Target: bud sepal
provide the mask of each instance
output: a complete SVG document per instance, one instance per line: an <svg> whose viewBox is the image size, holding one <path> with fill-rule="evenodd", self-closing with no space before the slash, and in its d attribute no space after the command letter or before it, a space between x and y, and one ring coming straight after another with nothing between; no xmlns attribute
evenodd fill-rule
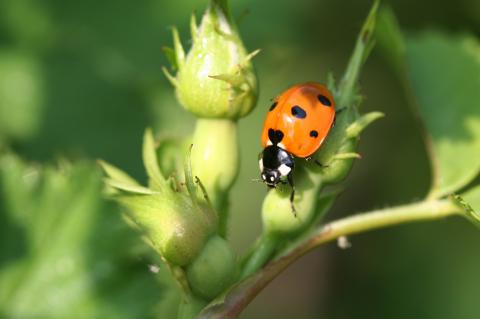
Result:
<svg viewBox="0 0 480 319"><path fill-rule="evenodd" d="M127 208L126 217L134 222L144 233L148 243L171 265L185 266L192 262L200 252L210 236L215 233L217 226L217 218L213 209L207 202L199 201L195 192L198 186L193 180L191 174L185 172L185 182L180 189L167 181L160 171L153 136L150 130L145 132L143 153L144 163L149 179L149 187L142 186L121 170L103 162L100 163L108 177L105 181L111 197ZM186 184L193 189L187 190ZM186 164L187 171L190 164Z"/></svg>

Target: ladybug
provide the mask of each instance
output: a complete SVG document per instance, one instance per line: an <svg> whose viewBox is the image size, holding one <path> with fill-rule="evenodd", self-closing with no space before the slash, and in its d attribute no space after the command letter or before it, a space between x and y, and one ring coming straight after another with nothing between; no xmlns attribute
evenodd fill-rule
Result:
<svg viewBox="0 0 480 319"><path fill-rule="evenodd" d="M313 82L308 82L292 86L278 96L270 107L265 120L261 137L261 141L264 148L259 157L259 163L262 181L271 188L276 187L278 183L284 183L288 182L292 189L290 200L293 212L296 212L293 203L295 192L293 180L294 162L294 157L309 159L311 155L319 149L334 124L336 116L335 105L332 93L324 85Z"/></svg>

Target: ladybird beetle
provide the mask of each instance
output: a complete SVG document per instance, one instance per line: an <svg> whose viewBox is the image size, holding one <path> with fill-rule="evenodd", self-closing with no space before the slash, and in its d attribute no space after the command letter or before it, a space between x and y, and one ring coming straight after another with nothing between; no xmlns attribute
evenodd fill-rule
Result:
<svg viewBox="0 0 480 319"><path fill-rule="evenodd" d="M259 157L259 163L262 181L270 187L275 187L279 183L286 183L285 177L292 188L290 200L294 212L293 202L295 191L292 174L295 166L294 157L304 158L308 159L322 144L334 123L336 115L334 97L325 85L311 82L294 85L275 98L268 112L264 124L261 139L264 148Z"/></svg>

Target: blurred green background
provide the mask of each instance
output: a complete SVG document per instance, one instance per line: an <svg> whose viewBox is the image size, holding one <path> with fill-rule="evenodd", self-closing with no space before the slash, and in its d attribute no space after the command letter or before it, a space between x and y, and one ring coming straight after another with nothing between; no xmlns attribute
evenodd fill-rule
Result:
<svg viewBox="0 0 480 319"><path fill-rule="evenodd" d="M19 318L172 318L176 297L169 280L150 271L148 265L159 263L154 256L125 225L114 205L101 199L100 174L93 167L92 161L101 158L120 167L140 180L145 179L141 162L140 147L144 128L150 126L169 135L191 134L194 118L177 105L172 88L160 70L167 62L161 51L162 46L171 44L169 26L178 25L184 41L188 39L188 24L192 10L199 16L206 6L206 0L70 1L0 0L0 149L7 149L21 157L5 156L0 163L0 316ZM444 221L396 227L350 238L354 247L344 251L331 244L305 257L277 279L247 309L242 318L478 318L480 314L480 256L478 248L480 232L463 220L455 218ZM258 107L240 125L242 168L232 196L231 240L239 254L245 251L261 231L260 205L267 188L252 181L258 174L259 133L270 99L293 83L310 80L325 81L328 70L340 76L351 52L355 38L372 1L254 1L232 1L232 12L240 18L239 27L247 48L263 50L255 61L261 88ZM362 73L361 84L365 99L361 109L365 111L380 110L388 115L365 132L360 145L361 160L356 163L342 194L328 217L332 219L360 211L408 202L423 197L429 188L430 169L425 149L401 85L379 50L374 50ZM413 33L434 28L447 32L475 31L478 38L480 27L480 2L476 0L430 1L389 1L404 31Z"/></svg>

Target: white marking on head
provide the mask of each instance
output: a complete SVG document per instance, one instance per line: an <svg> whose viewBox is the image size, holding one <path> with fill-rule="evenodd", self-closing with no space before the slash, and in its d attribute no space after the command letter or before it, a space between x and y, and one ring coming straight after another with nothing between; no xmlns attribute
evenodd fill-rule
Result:
<svg viewBox="0 0 480 319"><path fill-rule="evenodd" d="M276 145L280 148L285 149L285 145L283 143L279 143Z"/></svg>
<svg viewBox="0 0 480 319"><path fill-rule="evenodd" d="M284 164L282 164L278 169L279 173L280 171L281 176L286 176L290 173L291 169L290 167Z"/></svg>
<svg viewBox="0 0 480 319"><path fill-rule="evenodd" d="M264 180L266 179L266 176L263 172L261 176L263 181Z"/></svg>
<svg viewBox="0 0 480 319"><path fill-rule="evenodd" d="M264 166L263 165L263 160L261 157L259 160L259 165L260 171L263 171Z"/></svg>
<svg viewBox="0 0 480 319"><path fill-rule="evenodd" d="M267 144L267 146L269 146L273 144L270 139L269 141L268 139Z"/></svg>
<svg viewBox="0 0 480 319"><path fill-rule="evenodd" d="M272 176L270 176L270 181L273 182L274 182L274 179L276 179Z"/></svg>

